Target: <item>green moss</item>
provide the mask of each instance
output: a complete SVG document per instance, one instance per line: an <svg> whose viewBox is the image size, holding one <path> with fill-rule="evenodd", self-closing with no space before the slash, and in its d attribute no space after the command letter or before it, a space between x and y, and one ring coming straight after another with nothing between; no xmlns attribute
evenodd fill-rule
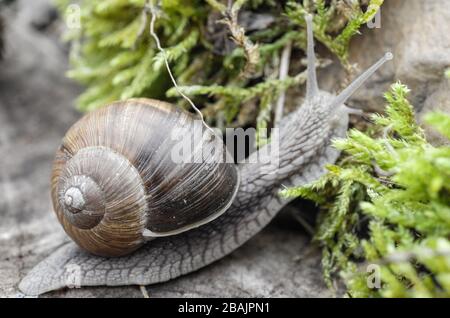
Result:
<svg viewBox="0 0 450 318"><path fill-rule="evenodd" d="M348 69L352 68L348 60L348 49L351 38L358 33L361 26L372 20L382 5L384 0L371 0L367 10L363 12L360 1L356 1L344 8L342 14L350 17L345 26L337 35L332 35L335 30L335 26L341 24L338 20L343 19L341 15L336 13L340 5L326 7L326 0L314 0L317 13L314 17L314 33L315 37L340 59L341 63ZM292 22L301 26L305 25L303 16L307 11L309 1L304 1L308 4L300 4L294 1L288 1L286 14Z"/></svg>
<svg viewBox="0 0 450 318"><path fill-rule="evenodd" d="M322 247L324 277L330 287L344 283L348 297L449 297L450 255L450 146L435 147L427 142L420 127L416 124L413 109L407 99L408 89L397 82L386 95L387 104L386 115L372 115L373 133L365 133L355 130L350 131L347 138L335 141L334 146L344 152L339 164L328 166L329 173L316 182L302 187L282 191L284 196L299 196L316 201L322 208L314 240ZM428 123L450 139L450 116L440 113L431 113L426 118ZM375 275L379 275L380 284L375 287L368 283ZM367 272L371 265L375 267L375 272Z"/></svg>
<svg viewBox="0 0 450 318"><path fill-rule="evenodd" d="M245 0L235 1L231 9L227 10L226 1L210 0L162 0L161 5L161 15L156 22L156 32L166 50L170 65L183 91L191 96L204 114L207 121L213 124L220 124L220 120L225 119L227 124L242 125L270 126L273 115L273 104L279 94L304 82L304 66L293 61L289 70L290 77L283 81L276 80L281 52L285 46L291 43L297 60L305 45L305 27L302 14L307 11L315 13L315 36L335 54L348 70L350 64L347 60L348 43L362 25L368 21L383 1L371 0L369 10L367 0L349 2L344 0L322 1L283 2L268 0ZM189 107L172 87L160 53L156 49L155 44L149 33L149 20L143 17L145 0L55 0L67 20L73 12L65 10L70 3L77 3L81 9L81 28L68 29L66 38L72 42L71 59L72 67L68 75L86 86L86 90L77 101L78 108L83 111L90 111L114 100L135 97L147 97L165 99L184 107ZM237 18L240 11L256 15L247 20L247 25L261 14L268 15L273 21L270 26L247 30L239 23L246 24ZM248 106L257 104L257 112L248 112Z"/></svg>

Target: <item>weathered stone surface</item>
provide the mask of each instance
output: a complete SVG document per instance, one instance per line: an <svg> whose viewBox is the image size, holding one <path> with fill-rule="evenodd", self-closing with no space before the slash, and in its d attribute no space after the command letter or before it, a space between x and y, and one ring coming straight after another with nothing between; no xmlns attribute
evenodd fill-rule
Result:
<svg viewBox="0 0 450 318"><path fill-rule="evenodd" d="M450 114L450 80L445 80L441 82L436 91L433 92L426 100L419 116L419 121L422 125L424 127L427 139L434 145L446 145L450 144L450 141L441 134L431 127L424 122L424 117L428 112L433 111L443 112L449 114Z"/></svg>
<svg viewBox="0 0 450 318"><path fill-rule="evenodd" d="M81 89L63 77L68 64L57 35L48 30L43 33L37 32L33 21L42 21L38 14L47 1L19 1L18 13L8 14L7 54L0 67L0 228L0 296L6 297L18 295L17 284L31 268L62 244L68 241L52 212L49 194L49 177L53 155L64 133L80 115L74 111L73 102ZM291 219L278 218L274 223L230 256L202 270L170 282L147 287L151 297L181 296L186 297L200 296L227 297L282 296L313 297L329 295L321 279L320 256L317 251L309 248L309 239ZM89 288L64 290L44 295L48 297L143 297L138 287L119 287L115 288Z"/></svg>
<svg viewBox="0 0 450 318"><path fill-rule="evenodd" d="M352 40L350 52L350 61L357 64L360 70L364 70L381 57L387 51L393 52L395 56L393 62L388 63L360 89L351 99L349 103L351 106L368 110L383 111L385 104L383 94L393 82L400 80L411 89L410 99L415 108L420 111L427 105L427 110L437 107L442 108L441 100L450 100L450 90L440 92L440 99L435 99L435 94L447 79L444 78L444 70L450 66L450 33L448 29L450 18L450 8L441 0L407 0L387 0L382 8L381 17L381 29L363 27L361 36L357 36ZM333 64L321 77L322 87L332 90L339 90L344 80L344 75L339 65ZM444 109L449 112L448 104ZM330 77L330 73L336 75Z"/></svg>

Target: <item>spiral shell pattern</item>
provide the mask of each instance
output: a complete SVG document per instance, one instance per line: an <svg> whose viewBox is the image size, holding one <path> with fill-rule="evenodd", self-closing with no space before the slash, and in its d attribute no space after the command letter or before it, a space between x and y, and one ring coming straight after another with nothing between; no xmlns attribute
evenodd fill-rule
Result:
<svg viewBox="0 0 450 318"><path fill-rule="evenodd" d="M146 99L135 99L122 102L117 102L86 115L68 131L56 155L52 176L52 200L56 214L65 231L81 247L95 254L105 256L118 256L131 253L151 237L174 235L202 225L220 216L231 205L239 185L239 175L221 139L209 132L190 114L164 102Z"/></svg>

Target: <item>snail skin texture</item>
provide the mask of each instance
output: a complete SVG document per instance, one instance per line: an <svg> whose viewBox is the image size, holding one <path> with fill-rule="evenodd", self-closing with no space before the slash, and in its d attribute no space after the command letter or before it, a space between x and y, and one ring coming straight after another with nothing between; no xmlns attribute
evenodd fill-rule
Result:
<svg viewBox="0 0 450 318"><path fill-rule="evenodd" d="M236 166L241 180L235 196L226 212L203 225L176 235L171 235L154 239L132 253L122 257L106 258L88 253L79 248L76 244L70 243L61 247L31 270L19 285L21 292L30 295L36 295L68 286L67 279L70 269L76 268L77 282L81 286L93 286L144 285L163 282L194 271L207 265L223 257L239 247L263 228L289 200L280 198L277 193L284 187L305 184L318 178L325 173L325 165L336 161L340 153L332 146L332 139L345 137L348 126L348 117L353 111L344 105L346 101L358 87L388 60L392 59L392 54L388 53L359 77L338 96L319 90L316 77L311 16L306 16L308 35L308 72L306 97L303 106L282 119L279 126L278 164L275 168L270 161L257 161L260 153L270 153L270 143L251 155L247 161ZM234 179L233 169L223 168L225 177L229 172ZM212 204L218 211L228 204ZM132 130L136 124L116 129ZM133 183L136 181L129 179L119 181ZM152 160L150 158L142 158L138 161ZM74 207L80 202L70 202ZM53 188L59 182L54 179ZM86 125L85 129L93 129Z"/></svg>

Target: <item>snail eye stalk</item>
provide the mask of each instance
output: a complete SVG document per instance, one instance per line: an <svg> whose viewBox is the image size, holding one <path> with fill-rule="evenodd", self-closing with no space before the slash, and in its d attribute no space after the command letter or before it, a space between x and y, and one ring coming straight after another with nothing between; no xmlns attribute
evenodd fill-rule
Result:
<svg viewBox="0 0 450 318"><path fill-rule="evenodd" d="M382 58L368 69L355 80L335 98L330 105L331 109L335 109L340 106L344 104L355 92L358 89L380 68L387 62L393 59L394 55L390 52L387 52Z"/></svg>

